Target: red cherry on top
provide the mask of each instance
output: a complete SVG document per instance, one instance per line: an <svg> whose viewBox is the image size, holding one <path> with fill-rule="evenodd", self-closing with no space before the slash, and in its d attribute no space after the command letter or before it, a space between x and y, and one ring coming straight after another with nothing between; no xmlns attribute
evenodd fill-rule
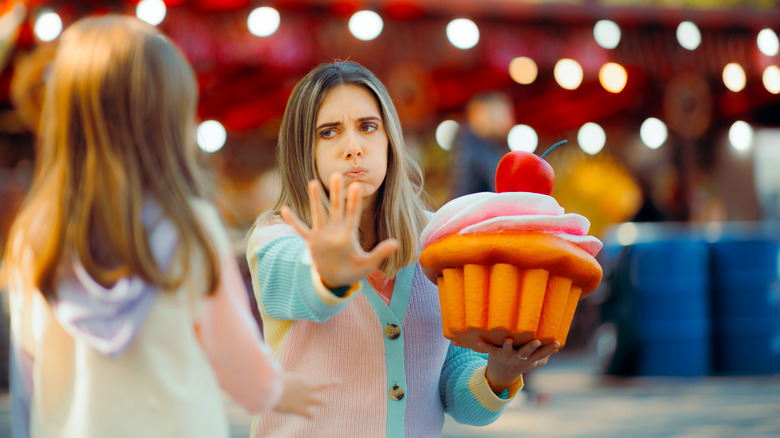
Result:
<svg viewBox="0 0 780 438"><path fill-rule="evenodd" d="M531 192L550 195L554 186L555 174L550 164L543 158L555 148L566 143L565 140L554 145L545 152L541 157L529 152L517 151L510 152L503 156L499 163L496 171L495 180L496 191L500 193L505 192Z"/></svg>

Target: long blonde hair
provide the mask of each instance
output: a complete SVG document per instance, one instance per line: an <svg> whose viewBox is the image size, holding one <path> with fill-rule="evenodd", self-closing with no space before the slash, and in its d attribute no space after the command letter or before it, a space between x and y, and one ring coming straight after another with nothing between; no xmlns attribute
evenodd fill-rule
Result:
<svg viewBox="0 0 780 438"><path fill-rule="evenodd" d="M40 129L34 182L11 231L6 250L6 277L10 269L21 269L23 257L31 262L31 271L25 271L25 277L49 299L56 297L57 266L75 254L93 279L108 286L125 276L136 275L164 289L173 289L179 286L187 274L192 251L202 251L206 258L207 290L212 291L218 282L219 261L207 235L193 211L190 202L206 193L194 143L194 120L197 97L196 81L192 69L179 50L154 28L135 18L110 15L79 20L65 31L48 81ZM142 217L142 205L148 199L154 200L177 229L179 239L174 257L181 269L163 271L153 257Z"/></svg>
<svg viewBox="0 0 780 438"><path fill-rule="evenodd" d="M417 261L421 249L420 234L427 221L425 213L426 206L421 198L423 181L422 170L406 151L401 125L393 103L385 87L373 73L358 63L347 61L319 65L298 82L291 94L284 115L279 135L277 153L277 165L282 183L281 195L272 210L260 215L253 228L278 216L280 207L287 205L305 222L311 227L307 182L313 179L319 180L314 150L316 118L325 97L335 87L341 85L357 85L363 87L373 95L379 107L388 139L388 166L386 178L379 190L376 220L376 236L379 241L392 237L399 241L399 249L386 259L379 268L388 275L395 276L400 269ZM325 193L324 185L320 184L321 190Z"/></svg>

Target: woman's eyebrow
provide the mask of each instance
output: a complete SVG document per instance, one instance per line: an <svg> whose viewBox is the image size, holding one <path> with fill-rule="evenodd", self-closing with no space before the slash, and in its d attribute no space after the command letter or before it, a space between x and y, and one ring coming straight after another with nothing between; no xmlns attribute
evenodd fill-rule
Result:
<svg viewBox="0 0 780 438"><path fill-rule="evenodd" d="M341 122L330 122L328 123L324 123L316 127L316 130L319 130L325 128L331 128L341 126Z"/></svg>
<svg viewBox="0 0 780 438"><path fill-rule="evenodd" d="M370 121L381 121L381 118L380 118L376 116L365 116L367 117L362 117L357 120L361 122Z"/></svg>

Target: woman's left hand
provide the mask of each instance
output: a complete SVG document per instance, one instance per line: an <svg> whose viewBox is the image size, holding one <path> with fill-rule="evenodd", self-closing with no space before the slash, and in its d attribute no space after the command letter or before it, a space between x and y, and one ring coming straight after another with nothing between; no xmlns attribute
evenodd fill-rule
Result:
<svg viewBox="0 0 780 438"><path fill-rule="evenodd" d="M513 385L522 374L546 364L550 356L561 347L557 341L542 347L540 340L534 339L514 350L512 338L507 338L501 348L484 342L479 343L479 346L488 352L488 363L485 375L489 385L494 393L498 394Z"/></svg>

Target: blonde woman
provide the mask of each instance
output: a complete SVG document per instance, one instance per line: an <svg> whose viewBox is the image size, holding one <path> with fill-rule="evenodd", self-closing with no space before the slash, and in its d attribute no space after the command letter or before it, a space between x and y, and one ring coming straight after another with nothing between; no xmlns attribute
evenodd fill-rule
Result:
<svg viewBox="0 0 780 438"><path fill-rule="evenodd" d="M315 381L290 375L285 380L262 340L250 312L247 296L224 228L214 207L205 200L204 179L197 167L193 133L197 89L193 71L180 52L154 28L131 17L107 16L83 19L65 31L48 82L33 186L13 227L5 256L4 276L9 286L14 350L13 418L15 436L50 437L228 437L229 427L221 396L222 388L251 413L276 409L305 415L321 388Z"/></svg>
<svg viewBox="0 0 780 438"><path fill-rule="evenodd" d="M255 417L253 436L426 437L441 436L445 412L464 424L482 425L495 421L522 386L521 374L544 364L559 344L542 347L536 339L514 350L510 342L500 347L486 345L489 356L455 346L443 337L437 288L425 277L419 265L420 234L428 219L421 197L422 176L419 168L406 153L398 116L384 86L369 70L351 61L317 66L296 85L288 102L279 135L278 164L284 188L275 208L259 217L248 239L247 256L268 342L285 369L325 379L337 379L342 383L324 392L329 404L315 409L311 421L269 412Z"/></svg>

